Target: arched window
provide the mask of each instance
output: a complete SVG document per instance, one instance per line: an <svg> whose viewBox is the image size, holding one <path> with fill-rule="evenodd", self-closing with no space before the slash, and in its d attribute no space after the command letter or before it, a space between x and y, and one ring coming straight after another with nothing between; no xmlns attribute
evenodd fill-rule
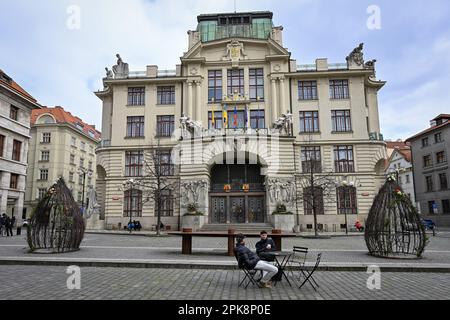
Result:
<svg viewBox="0 0 450 320"><path fill-rule="evenodd" d="M337 188L337 206L338 214L357 214L356 192L356 188L354 187L346 186L342 186Z"/></svg>
<svg viewBox="0 0 450 320"><path fill-rule="evenodd" d="M40 117L38 121L39 124L51 124L55 123L55 121L53 117L49 115L44 115Z"/></svg>
<svg viewBox="0 0 450 320"><path fill-rule="evenodd" d="M142 192L141 190L133 189L134 190L129 190L125 191L124 196L124 217L142 217Z"/></svg>

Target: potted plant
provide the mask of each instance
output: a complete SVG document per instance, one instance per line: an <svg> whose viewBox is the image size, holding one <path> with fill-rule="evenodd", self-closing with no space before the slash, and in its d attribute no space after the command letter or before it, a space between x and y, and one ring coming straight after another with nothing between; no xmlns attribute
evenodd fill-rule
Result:
<svg viewBox="0 0 450 320"><path fill-rule="evenodd" d="M193 230L195 232L201 230L205 223L207 218L204 213L198 210L198 204L196 203L190 203L186 206L187 212L183 217L182 215L181 223L181 227L184 228L189 228Z"/></svg>

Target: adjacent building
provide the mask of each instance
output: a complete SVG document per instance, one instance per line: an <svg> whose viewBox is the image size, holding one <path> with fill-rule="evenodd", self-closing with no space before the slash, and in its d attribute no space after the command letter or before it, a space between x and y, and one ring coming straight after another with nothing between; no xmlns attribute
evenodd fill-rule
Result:
<svg viewBox="0 0 450 320"><path fill-rule="evenodd" d="M274 26L272 12L250 12L243 13L199 15L197 29L188 32L188 47L175 70L160 70L152 64L142 71L131 71L119 54L116 64L103 80L104 89L95 93L103 101L102 142L97 151L98 175L97 192L108 229L123 226L131 218L139 220L147 230L156 224L155 203L145 198L145 189L123 190L124 180L142 178L145 174L145 163L151 150L157 148L160 154L159 163L167 176L179 181L179 189L168 191L161 204L163 224L175 229L185 225L186 215L194 210L206 215L196 220L200 228L225 230L231 225L238 226L278 227L277 218L271 213L284 208L293 213L293 219L280 227L284 230L313 230L313 209L307 200L315 193L319 227L326 231L338 231L345 227L345 220L351 225L358 219L364 223L374 198L384 180L386 145L380 132L377 92L386 84L375 77L375 60L364 62L362 44L349 53L343 63L331 63L326 59L317 59L313 65L297 64L283 43L283 27ZM310 176L312 170L316 180L331 181L333 192L327 196L320 187L312 189L301 182Z"/></svg>
<svg viewBox="0 0 450 320"><path fill-rule="evenodd" d="M31 117L31 138L28 159L29 163L28 176L26 187L25 203L28 213L32 213L32 209L51 186L61 177L72 191L74 199L81 205L85 204L87 193L91 188L95 188L96 178L96 159L95 150L101 138L100 132L93 126L86 123L61 107L57 106L53 108L44 107L38 110L34 110Z"/></svg>
<svg viewBox="0 0 450 320"><path fill-rule="evenodd" d="M415 135L407 140L411 144L414 173L415 197L422 215L427 216L433 216L433 219L437 221L438 225L450 225L450 186L449 182L450 172L448 160L448 153L450 149L450 114L441 114L431 121L431 127Z"/></svg>
<svg viewBox="0 0 450 320"><path fill-rule="evenodd" d="M411 157L411 148L409 144L401 141L395 142L387 142L387 146L389 158L387 162L386 175L390 175L393 174L397 176L399 185L408 196L413 204L416 205L415 196L414 184L413 171L413 167Z"/></svg>
<svg viewBox="0 0 450 320"><path fill-rule="evenodd" d="M30 118L32 110L39 109L40 107L36 100L9 76L0 69L0 214L6 213L10 216L15 215L18 227L21 225L22 218L26 213L23 211L27 170L27 156L29 147L30 133Z"/></svg>

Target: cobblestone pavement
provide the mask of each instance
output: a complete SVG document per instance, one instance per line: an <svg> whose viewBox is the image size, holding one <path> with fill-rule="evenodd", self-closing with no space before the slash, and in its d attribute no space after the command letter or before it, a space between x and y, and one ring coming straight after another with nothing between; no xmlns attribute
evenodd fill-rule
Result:
<svg viewBox="0 0 450 320"><path fill-rule="evenodd" d="M238 288L238 279L243 274L239 271L188 270L109 268L81 268L81 290L69 290L66 283L69 276L65 267L21 266L0 266L0 273L2 277L0 284L0 300L16 299L21 300L35 299L40 300L52 300L56 299L69 300L193 300L397 300L401 299L412 300L444 300L450 298L450 277L446 274L420 273L411 274L405 273L381 273L381 290L369 290L366 285L369 275L364 272L319 272L315 275L321 287L316 293L310 286L304 286L301 290L296 287L290 287L285 281L270 289L260 289L252 286L246 290Z"/></svg>
<svg viewBox="0 0 450 320"><path fill-rule="evenodd" d="M193 255L186 256L181 254L181 237L148 237L117 235L86 234L80 251L76 252L56 255L58 258L109 259L125 259L194 260L235 261L226 255L227 240L223 238L193 238ZM399 260L373 258L367 255L367 250L363 237L354 236L350 237L338 237L330 239L306 239L302 238L284 239L282 249L291 250L293 245L309 247L312 252L309 259L313 262L315 253L323 252L323 263L372 263L376 264L391 263L399 263ZM430 237L430 243L426 249L423 259L419 260L406 261L417 264L450 264L450 233L443 232L434 237ZM0 257L36 257L36 255L27 254L28 247L24 235L12 237L0 237ZM249 238L247 242L249 248L254 248L257 239ZM50 257L54 259L55 255L38 254L39 258Z"/></svg>

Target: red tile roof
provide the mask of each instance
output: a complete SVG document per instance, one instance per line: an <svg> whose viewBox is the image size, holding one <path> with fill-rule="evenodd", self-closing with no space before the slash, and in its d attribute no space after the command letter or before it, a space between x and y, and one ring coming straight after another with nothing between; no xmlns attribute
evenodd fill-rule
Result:
<svg viewBox="0 0 450 320"><path fill-rule="evenodd" d="M427 129L411 137L406 140L408 142L420 137L426 134L434 131L437 130L441 129L449 125L450 125L450 121L446 121L448 122L443 123L440 125L434 126Z"/></svg>
<svg viewBox="0 0 450 320"><path fill-rule="evenodd" d="M450 119L450 114L440 114L440 115L433 119L432 121L433 121L444 118L444 119L448 119L446 118Z"/></svg>
<svg viewBox="0 0 450 320"><path fill-rule="evenodd" d="M11 78L7 75L0 69L0 80L1 84L2 84L13 90L13 91L34 102L37 103L37 100L33 97Z"/></svg>
<svg viewBox="0 0 450 320"><path fill-rule="evenodd" d="M83 125L83 132L88 135L90 131L93 133L96 140L101 140L101 132L95 129L95 126L87 124L77 117L72 115L70 112L66 111L60 106L53 107L55 108L42 107L42 109L33 110L31 117L31 124L34 125L38 117L45 114L50 114L56 119L57 123L65 123L70 124L77 128L77 124Z"/></svg>
<svg viewBox="0 0 450 320"><path fill-rule="evenodd" d="M389 149L404 148L410 146L410 143L409 143L402 141L386 141L387 147Z"/></svg>
<svg viewBox="0 0 450 320"><path fill-rule="evenodd" d="M406 161L411 162L411 154L412 156L411 149L409 148L406 148L402 149L398 149L397 151L404 157Z"/></svg>

